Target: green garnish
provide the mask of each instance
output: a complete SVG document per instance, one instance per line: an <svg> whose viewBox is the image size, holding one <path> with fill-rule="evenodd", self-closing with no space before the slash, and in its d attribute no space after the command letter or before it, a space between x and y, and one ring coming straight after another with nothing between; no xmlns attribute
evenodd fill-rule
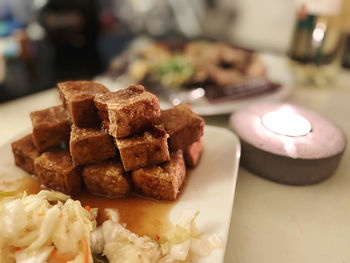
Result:
<svg viewBox="0 0 350 263"><path fill-rule="evenodd" d="M181 87L185 83L191 78L194 72L194 68L189 64L185 57L178 55L170 57L167 61L162 62L155 67L155 71L157 79L166 87L173 88Z"/></svg>

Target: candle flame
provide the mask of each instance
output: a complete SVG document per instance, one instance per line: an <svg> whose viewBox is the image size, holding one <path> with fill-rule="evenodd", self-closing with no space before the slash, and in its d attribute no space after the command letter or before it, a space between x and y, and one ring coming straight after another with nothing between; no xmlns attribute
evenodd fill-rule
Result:
<svg viewBox="0 0 350 263"><path fill-rule="evenodd" d="M262 122L264 127L273 132L281 135L293 137L307 135L311 130L311 125L309 121L295 112L293 109L287 106L284 106L276 110L265 114L262 118Z"/></svg>

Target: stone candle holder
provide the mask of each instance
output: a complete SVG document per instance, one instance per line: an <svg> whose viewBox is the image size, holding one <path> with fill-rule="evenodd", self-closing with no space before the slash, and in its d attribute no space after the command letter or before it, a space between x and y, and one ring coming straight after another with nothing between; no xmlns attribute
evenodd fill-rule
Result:
<svg viewBox="0 0 350 263"><path fill-rule="evenodd" d="M255 104L233 114L230 119L231 126L241 139L242 147L241 164L247 169L256 174L268 179L281 183L295 185L306 185L318 183L332 175L336 169L340 161L346 146L346 138L342 130L329 120L314 111L291 104L281 103L274 104Z"/></svg>

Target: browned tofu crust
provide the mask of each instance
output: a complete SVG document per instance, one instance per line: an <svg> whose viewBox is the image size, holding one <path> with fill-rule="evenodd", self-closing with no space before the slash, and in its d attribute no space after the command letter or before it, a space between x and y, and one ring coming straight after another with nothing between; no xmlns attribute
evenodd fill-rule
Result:
<svg viewBox="0 0 350 263"><path fill-rule="evenodd" d="M85 185L88 191L93 194L103 196L110 198L116 198L126 196L129 192L131 188L131 181L130 174L124 171L123 166L120 160L115 160L111 161L106 161L98 164L88 165L83 168L83 177Z"/></svg>
<svg viewBox="0 0 350 263"><path fill-rule="evenodd" d="M98 109L100 118L102 119L102 123L104 128L108 129L109 134L116 138L121 138L144 130L159 122L160 112L160 108L158 99L154 94L147 92L142 85L136 85L120 91L95 96L95 104Z"/></svg>
<svg viewBox="0 0 350 263"><path fill-rule="evenodd" d="M190 167L196 167L198 163L203 149L203 145L202 138L199 139L199 140L186 147L184 151L184 157L186 165Z"/></svg>
<svg viewBox="0 0 350 263"><path fill-rule="evenodd" d="M186 169L183 157L182 151L180 150L171 155L171 160L159 166L155 166L144 168L137 169L132 172L132 180L134 184L135 188L143 194L150 197L158 199L171 200L175 200L179 193L181 187L184 181L186 173Z"/></svg>
<svg viewBox="0 0 350 263"><path fill-rule="evenodd" d="M79 128L73 124L72 127L70 139L70 151L72 158L74 164L80 164L78 165L94 163L105 160L116 156L116 149L111 136L100 129L94 128Z"/></svg>
<svg viewBox="0 0 350 263"><path fill-rule="evenodd" d="M193 112L188 104L183 104L171 109L162 111L161 116L161 121L164 125L164 126L170 137L169 140L169 148L171 151L175 151L179 149L183 150L194 142L199 140L203 136L204 124L204 120Z"/></svg>
<svg viewBox="0 0 350 263"><path fill-rule="evenodd" d="M100 94L107 93L108 89L104 86L102 84L91 81L68 81L66 82L62 82L57 84L62 101L64 106L68 111L71 115L72 121L76 126L81 127L94 127L100 124L100 120L97 114L97 110L93 101L94 95Z"/></svg>
<svg viewBox="0 0 350 263"><path fill-rule="evenodd" d="M168 148L167 141L168 136L166 132L162 127L158 126L154 126L153 128L143 133L129 136L124 138L116 139L116 144L119 150L122 162L125 170L128 171L143 167L154 165L167 161L170 159Z"/></svg>
<svg viewBox="0 0 350 263"><path fill-rule="evenodd" d="M62 105L51 107L50 108L38 111L31 112L30 114L31 122L32 120L33 131L32 135L34 144L39 151L42 152L52 147L59 146L61 142L67 143L69 140L69 138L71 123L69 115Z"/></svg>
<svg viewBox="0 0 350 263"><path fill-rule="evenodd" d="M33 142L32 134L29 134L11 144L14 157L15 164L19 167L31 174L34 174L34 161L40 154L38 150L36 148Z"/></svg>
<svg viewBox="0 0 350 263"><path fill-rule="evenodd" d="M43 184L52 189L58 191L68 194L78 193L80 191L82 183L81 176L81 169L73 164L69 152L64 150L59 150L52 152L46 152L42 154L42 155L35 159L34 165L36 174L40 183Z"/></svg>

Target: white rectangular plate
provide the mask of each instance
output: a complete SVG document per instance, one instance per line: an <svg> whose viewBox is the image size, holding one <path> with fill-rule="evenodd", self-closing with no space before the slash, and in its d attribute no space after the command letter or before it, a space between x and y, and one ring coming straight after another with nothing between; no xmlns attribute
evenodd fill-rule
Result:
<svg viewBox="0 0 350 263"><path fill-rule="evenodd" d="M184 210L189 209L201 212L196 221L201 232L217 234L222 239L223 248L214 250L208 257L200 259L199 263L216 262L223 262L231 218L240 153L240 144L236 135L229 130L207 125L205 128L203 140L204 148L202 156L198 166L190 173L184 192L180 199L172 209L170 213L170 221L173 223L177 222ZM16 189L16 182L24 176L28 176L21 169L17 168L14 164L11 148L11 142L8 142L0 147L0 187L0 191Z"/></svg>

